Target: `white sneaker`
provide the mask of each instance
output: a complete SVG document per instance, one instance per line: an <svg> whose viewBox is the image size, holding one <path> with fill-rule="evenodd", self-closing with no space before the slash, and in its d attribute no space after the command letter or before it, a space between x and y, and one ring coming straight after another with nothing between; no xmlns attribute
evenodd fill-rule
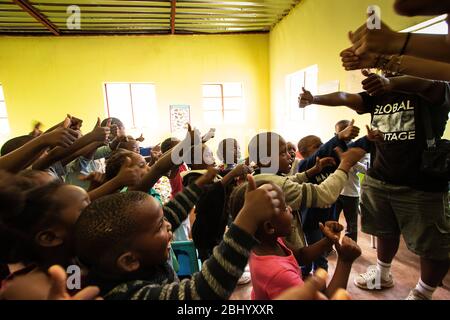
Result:
<svg viewBox="0 0 450 320"><path fill-rule="evenodd" d="M393 279L391 273L388 279L382 279L379 271L374 265L368 268L367 272L360 275L354 279L354 284L358 287L362 289L369 290L379 290L393 287L394 285Z"/></svg>
<svg viewBox="0 0 450 320"><path fill-rule="evenodd" d="M432 300L427 297L419 292L418 290L414 289L412 289L409 293L405 300Z"/></svg>

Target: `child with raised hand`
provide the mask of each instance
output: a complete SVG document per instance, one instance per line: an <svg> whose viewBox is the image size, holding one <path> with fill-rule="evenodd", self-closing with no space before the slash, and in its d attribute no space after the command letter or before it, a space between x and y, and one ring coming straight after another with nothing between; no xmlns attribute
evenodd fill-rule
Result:
<svg viewBox="0 0 450 320"><path fill-rule="evenodd" d="M349 237L344 237L341 245L339 241L340 233L344 228L338 223L331 220L320 226L325 238L310 246L296 249L291 251L281 238L290 235L293 218L291 206L286 205L282 189L278 186L274 186L281 200L280 213L261 223L255 235L259 242L253 249L250 258L250 269L253 287L252 294L252 299L261 300L273 299L288 288L299 285L303 283L299 263L307 263L312 261L324 251L329 250L334 243L339 254L336 270L334 276L325 292L328 297L332 296L338 288L346 287L352 263L361 253L360 248ZM232 194L232 215L236 213L242 205L243 197L243 187ZM264 184L265 180L260 180L257 184Z"/></svg>
<svg viewBox="0 0 450 320"><path fill-rule="evenodd" d="M245 204L219 246L215 248L213 255L205 262L201 271L193 275L191 280L186 279L178 283L174 276L168 273L166 264L171 236L170 225L176 227L185 217L185 210L179 211L177 206L182 205L194 204L200 193L203 186L211 182L215 175L215 170L209 169L207 174L199 178L195 183L188 187L167 205L161 208L153 198L142 192L128 192L104 197L92 203L83 213L76 225L76 241L79 258L87 265L95 276L91 284L99 285L105 299L129 299L133 300L170 299L180 300L197 299L229 299L247 262L250 252L256 241L253 237L258 224L280 213L279 206L281 202L273 186L269 184L256 188L253 178L249 176L249 184L245 197ZM179 201L177 205L172 201Z"/></svg>
<svg viewBox="0 0 450 320"><path fill-rule="evenodd" d="M282 186L286 196L289 200L294 211L294 220L292 226L292 232L286 239L292 248L304 247L304 237L301 219L299 210L312 207L323 208L328 207L335 202L348 178L348 172L353 165L365 154L365 150L358 148L353 148L344 153L340 152L341 160L338 169L319 185L308 183L311 177L317 176L325 167L336 164L333 158L327 157L321 159L317 157L313 167L305 171L292 176L281 176L289 173L291 160L285 140L279 135L274 133L260 133L252 139L249 145L249 149L251 158L255 159L259 167L266 166L271 173L255 175L256 182L261 179L271 181L277 185ZM268 151L273 145L278 147L279 152L272 151L270 158L262 150L264 142ZM271 164L278 163L278 166Z"/></svg>
<svg viewBox="0 0 450 320"><path fill-rule="evenodd" d="M93 130L87 134L79 138L68 147L66 148L57 147L52 149L44 156L35 162L33 164L33 169L40 170L47 170L63 182L66 174L66 165L81 156L94 151L100 146L107 142L110 131L109 126L101 127L99 118ZM69 127L71 126L73 119L69 118Z"/></svg>
<svg viewBox="0 0 450 320"><path fill-rule="evenodd" d="M200 198L195 208L196 217L192 227L192 238L199 253L199 257L203 262L212 255L214 247L220 243L223 237L227 225L229 221L229 217L228 212L225 207L228 198L236 184L235 180L252 172L251 168L243 164L239 164L230 171L221 179L206 187L204 193Z"/></svg>
<svg viewBox="0 0 450 320"><path fill-rule="evenodd" d="M2 155L0 158L0 170L4 170L15 173L23 169L27 168L35 161L49 148L59 147L63 149L68 148L76 141L78 134L76 131L70 128L70 119L66 118L64 122L54 130L41 135L38 137L25 140L22 139L20 143L10 147L7 151L6 148L2 147Z"/></svg>

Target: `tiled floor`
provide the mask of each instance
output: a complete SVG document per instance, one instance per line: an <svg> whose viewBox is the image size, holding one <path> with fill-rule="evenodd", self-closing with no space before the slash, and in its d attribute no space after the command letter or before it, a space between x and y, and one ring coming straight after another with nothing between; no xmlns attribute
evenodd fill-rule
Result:
<svg viewBox="0 0 450 320"><path fill-rule="evenodd" d="M390 289L375 292L362 290L356 287L353 283L354 277L361 273L366 271L367 266L371 265L376 263L376 250L371 247L370 235L360 233L358 241L363 253L354 263L347 288L354 300L403 300L408 294L411 288L415 287L419 278L420 271L419 258L409 251L402 240L399 251L393 262L392 268L392 272L396 286ZM438 300L450 300L450 271L443 282L443 287L439 287L434 294L433 299ZM231 298L232 299L241 299L245 300L250 298L251 284L238 286ZM329 274L332 275L334 271L336 260L336 255L329 256ZM340 223L345 225L345 221Z"/></svg>

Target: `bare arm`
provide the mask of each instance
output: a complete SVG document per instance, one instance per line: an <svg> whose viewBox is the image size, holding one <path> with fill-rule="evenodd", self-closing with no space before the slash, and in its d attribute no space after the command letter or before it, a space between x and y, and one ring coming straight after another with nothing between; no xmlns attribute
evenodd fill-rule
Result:
<svg viewBox="0 0 450 320"><path fill-rule="evenodd" d="M93 157L93 155L97 149L98 148L104 144L103 142L95 141L91 143L78 150L74 153L69 155L61 161L63 165L66 165L71 162L75 159L81 156L85 157L85 158L89 159Z"/></svg>
<svg viewBox="0 0 450 320"><path fill-rule="evenodd" d="M329 94L323 95L316 95L314 96L308 91L303 88L303 93L300 94L299 99L299 104L300 108L305 107L310 104L315 104L327 106L346 106L358 112L363 112L363 101L362 97L358 94L354 94L343 92L337 92Z"/></svg>
<svg viewBox="0 0 450 320"><path fill-rule="evenodd" d="M346 289L348 281L349 276L353 262L361 255L361 250L359 246L353 240L348 237L344 236L342 239L341 243L337 242L335 246L338 253L338 258L336 268L333 277L328 286L326 290L326 296L331 297L340 289Z"/></svg>
<svg viewBox="0 0 450 320"><path fill-rule="evenodd" d="M76 132L69 128L61 128L42 135L32 140L21 147L6 155L0 158L0 169L12 172L17 172L29 166L30 162L34 159L49 147L60 146L61 149L67 149L76 140Z"/></svg>
<svg viewBox="0 0 450 320"><path fill-rule="evenodd" d="M340 53L343 65L346 70L356 70L368 68L377 68L394 73L398 73L404 75L408 75L422 78L446 81L450 81L450 64L447 63L419 58L407 55L401 56L394 55L392 56L369 53L365 53L359 56L355 55L350 49L346 49Z"/></svg>
<svg viewBox="0 0 450 320"><path fill-rule="evenodd" d="M400 92L408 94L417 94L434 104L442 104L446 91L447 86L445 82L426 79L410 76L400 76L387 78L373 73L370 74L363 70L363 74L368 77L362 82L363 88L369 95L377 95L389 92Z"/></svg>
<svg viewBox="0 0 450 320"><path fill-rule="evenodd" d="M332 248L333 242L326 238L324 238L319 241L309 246L306 246L295 251L293 253L299 265L306 265L311 263L317 260L323 253L328 251Z"/></svg>
<svg viewBox="0 0 450 320"><path fill-rule="evenodd" d="M397 55L402 53L411 56L450 63L450 57L448 53L450 50L450 44L447 40L447 35L420 34L414 33L400 33L393 30L383 22L380 29L368 29L366 24L364 24L354 32L350 33L350 39L353 44L352 49L359 55L369 52L381 54Z"/></svg>
<svg viewBox="0 0 450 320"><path fill-rule="evenodd" d="M102 127L96 126L93 131L76 140L70 147L66 148L61 148L59 147L51 150L47 156L39 160L33 164L33 169L40 170L45 170L55 162L65 160L68 164L67 160L70 160L71 156L77 152L77 151L94 142L100 142L104 143L107 138L109 134L109 127Z"/></svg>

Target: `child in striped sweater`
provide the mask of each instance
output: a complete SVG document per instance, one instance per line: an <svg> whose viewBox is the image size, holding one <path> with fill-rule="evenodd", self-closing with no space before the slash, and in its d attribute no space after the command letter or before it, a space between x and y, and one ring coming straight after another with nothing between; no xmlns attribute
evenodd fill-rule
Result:
<svg viewBox="0 0 450 320"><path fill-rule="evenodd" d="M171 228L175 228L183 221L202 193L203 186L210 183L216 174L215 169L209 169L207 173L187 187L166 205L161 208L153 198L142 192L133 191L104 197L92 203L83 213L78 221L75 229L76 247L80 260L90 268L90 284L99 286L103 297L110 300L189 299L227 299L232 293L248 259L251 248L257 243L253 236L259 223L279 213L280 199L273 186L269 184L256 188L253 178L249 177L249 187L245 197L245 204L219 246L215 248L213 254L205 263L201 271L193 275L192 279L188 279L178 282L173 271L166 263L171 239Z"/></svg>

